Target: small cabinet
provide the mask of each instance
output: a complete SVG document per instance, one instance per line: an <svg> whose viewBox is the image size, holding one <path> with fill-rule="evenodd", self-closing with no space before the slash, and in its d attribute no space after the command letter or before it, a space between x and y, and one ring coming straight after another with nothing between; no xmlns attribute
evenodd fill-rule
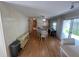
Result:
<svg viewBox="0 0 79 59"><path fill-rule="evenodd" d="M11 56L14 57L18 56L18 52L19 52L21 48L20 47L20 42L21 41L18 40L14 41L11 45L10 43L10 47L9 45Z"/></svg>

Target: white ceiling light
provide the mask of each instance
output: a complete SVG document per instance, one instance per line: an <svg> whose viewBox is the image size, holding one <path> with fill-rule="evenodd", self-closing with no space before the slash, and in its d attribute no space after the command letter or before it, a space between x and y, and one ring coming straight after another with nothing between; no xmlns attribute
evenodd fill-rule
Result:
<svg viewBox="0 0 79 59"><path fill-rule="evenodd" d="M43 19L43 21L46 21L46 19Z"/></svg>

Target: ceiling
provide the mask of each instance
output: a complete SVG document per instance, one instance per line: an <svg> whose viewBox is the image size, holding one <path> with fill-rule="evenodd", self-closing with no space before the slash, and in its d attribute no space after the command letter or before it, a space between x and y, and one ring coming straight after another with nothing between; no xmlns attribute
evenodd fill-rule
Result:
<svg viewBox="0 0 79 59"><path fill-rule="evenodd" d="M10 3L9 4L17 9L28 16L41 16L39 15L54 17L52 16L56 16L67 12L71 10L70 8L71 6L72 1L6 1L6 3Z"/></svg>

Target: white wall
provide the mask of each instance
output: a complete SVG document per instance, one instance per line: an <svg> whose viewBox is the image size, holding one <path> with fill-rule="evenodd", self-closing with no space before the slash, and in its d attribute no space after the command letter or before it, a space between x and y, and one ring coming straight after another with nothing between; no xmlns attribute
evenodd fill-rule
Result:
<svg viewBox="0 0 79 59"><path fill-rule="evenodd" d="M0 14L0 57L6 57L7 56L5 43L4 37L2 24L1 17L1 11Z"/></svg>
<svg viewBox="0 0 79 59"><path fill-rule="evenodd" d="M16 40L16 38L26 32L28 32L28 21L27 17L26 17L17 10L13 8L10 6L6 5L2 5L1 8L2 16L2 20L3 26L4 36L7 48L7 53L9 57L10 55L9 50L9 46L12 42Z"/></svg>
<svg viewBox="0 0 79 59"><path fill-rule="evenodd" d="M57 35L59 39L61 39L62 27L63 23L62 22L62 17L57 17Z"/></svg>

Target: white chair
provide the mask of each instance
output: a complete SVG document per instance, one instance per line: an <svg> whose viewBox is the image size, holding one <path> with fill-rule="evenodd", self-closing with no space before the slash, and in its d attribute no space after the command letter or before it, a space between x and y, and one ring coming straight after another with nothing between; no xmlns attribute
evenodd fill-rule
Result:
<svg viewBox="0 0 79 59"><path fill-rule="evenodd" d="M48 36L48 31L44 30L42 30L41 33L41 41L43 37L45 40Z"/></svg>

